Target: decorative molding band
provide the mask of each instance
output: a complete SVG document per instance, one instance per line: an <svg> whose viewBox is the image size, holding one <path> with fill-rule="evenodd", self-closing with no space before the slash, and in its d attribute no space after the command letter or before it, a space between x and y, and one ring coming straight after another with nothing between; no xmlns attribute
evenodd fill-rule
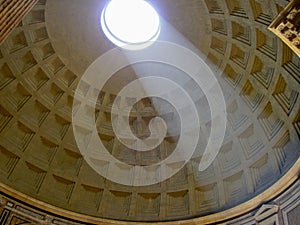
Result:
<svg viewBox="0 0 300 225"><path fill-rule="evenodd" d="M0 45L2 44L9 35L12 30L19 25L22 20L38 1L39 0L25 0L21 1L9 0L7 1L1 1L0 6Z"/></svg>

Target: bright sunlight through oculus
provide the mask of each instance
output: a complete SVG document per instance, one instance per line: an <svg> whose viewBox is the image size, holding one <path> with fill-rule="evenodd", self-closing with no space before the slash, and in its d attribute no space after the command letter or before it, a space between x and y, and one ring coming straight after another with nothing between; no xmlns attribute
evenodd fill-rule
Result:
<svg viewBox="0 0 300 225"><path fill-rule="evenodd" d="M137 50L145 48L151 45L158 37L160 33L160 21L159 16L155 9L146 1L142 0L111 0L106 6L103 10L101 16L101 25L104 33L110 41L116 45L125 49L133 50Z"/></svg>

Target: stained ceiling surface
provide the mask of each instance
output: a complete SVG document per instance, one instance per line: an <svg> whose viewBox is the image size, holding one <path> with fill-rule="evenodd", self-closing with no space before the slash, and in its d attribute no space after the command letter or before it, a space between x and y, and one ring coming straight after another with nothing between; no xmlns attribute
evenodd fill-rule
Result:
<svg viewBox="0 0 300 225"><path fill-rule="evenodd" d="M266 28L289 2L284 0L153 0L149 1L161 16L162 28L159 40L175 43L197 53L210 68L222 90L226 105L226 131L219 153L211 165L205 171L199 171L199 165L213 128L209 102L204 92L188 74L176 67L153 61L139 63L122 68L114 73L98 94L95 109L86 109L86 115L94 114L97 135L110 155L131 166L148 166L165 160L174 152L179 141L182 129L185 125L181 119L181 111L189 116L188 108L183 104L180 110L173 104L160 97L150 96L137 101L133 94L119 94L125 86L138 79L154 76L172 80L188 94L198 112L200 120L197 146L190 160L181 169L182 163L170 163L165 167L171 171L177 171L175 175L164 181L151 185L140 186L119 184L96 172L87 162L77 142L83 142L88 146L90 139L88 131L81 140L75 140L72 117L79 102L74 101L75 91L85 72L98 58L115 47L104 35L99 24L100 13L107 2L102 0L40 0L0 48L0 181L14 189L41 201L64 209L91 216L118 220L141 221L157 221L178 220L202 216L222 211L242 203L263 192L283 176L299 157L300 117L300 61L298 56ZM133 106L128 113L129 128L141 141L151 137L149 124L152 119L158 116L166 122L166 135L160 144L149 151L137 151L126 146L114 132L112 106L116 104L126 106ZM94 91L92 84L87 82L78 89L83 97ZM122 167L126 180L134 179L135 174ZM95 163L104 170L107 165L100 160ZM97 75L102 77L107 68L97 70ZM120 112L117 116L122 122L127 116Z"/></svg>

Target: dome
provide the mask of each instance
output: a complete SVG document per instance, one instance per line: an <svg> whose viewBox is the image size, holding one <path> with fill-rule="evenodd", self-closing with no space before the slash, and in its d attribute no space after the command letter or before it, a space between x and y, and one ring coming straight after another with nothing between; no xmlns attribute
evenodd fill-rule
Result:
<svg viewBox="0 0 300 225"><path fill-rule="evenodd" d="M203 0L193 1L171 0L147 0L160 16L160 31L157 41L147 48L135 51L119 48L106 37L101 26L101 13L109 1L99 0L39 0L0 47L0 211L5 198L24 203L23 213L35 217L48 214L39 221L62 220L61 224L119 224L148 222L152 224L158 222L169 224L216 224L237 218L246 218L250 210L257 210L264 203L273 199L298 180L300 144L300 58L294 51L267 28L290 2L283 0ZM299 205L299 190L293 201Z"/></svg>

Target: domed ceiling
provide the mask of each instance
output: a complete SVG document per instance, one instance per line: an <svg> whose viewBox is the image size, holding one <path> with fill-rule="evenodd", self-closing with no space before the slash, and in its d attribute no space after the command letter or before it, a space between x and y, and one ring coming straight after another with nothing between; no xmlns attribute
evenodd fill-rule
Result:
<svg viewBox="0 0 300 225"><path fill-rule="evenodd" d="M162 28L159 40L174 43L198 54L202 64L209 65L211 73L219 82L226 104L226 131L220 150L210 166L203 171L199 171L199 165L213 130L209 99L193 78L179 68L150 60L128 65L115 72L101 90L96 90L96 108L86 108L82 121L94 118L99 139L109 154L130 166L149 166L167 159L175 150L180 140L181 130L190 122L183 121L181 113L189 118L192 113L188 107L181 103L181 109L161 97L149 96L138 100L134 93L122 92L122 88L141 78L157 77L172 80L190 96L200 121L196 149L187 163L174 162L166 165L166 170L177 171L171 178L149 185L134 185L134 173L125 166L120 168L122 178L132 185L112 181L88 163L80 148L80 143L91 144L88 131L80 140L75 138L72 115L76 114L76 107L84 103L74 99L75 93L82 97L94 92L94 85L82 79L85 72L97 59L115 47L103 34L99 22L100 14L107 1L99 0L40 0L0 48L0 182L33 198L57 207L93 217L131 221L160 221L179 220L203 216L222 211L238 205L265 191L288 171L299 157L300 117L300 61L298 56L266 28L288 3L284 0L159 0L149 0L161 16ZM148 151L138 151L125 145L113 129L113 120L116 116L121 121L128 121L131 132L142 141L151 137L151 120L159 116L165 121L166 135L156 147ZM127 114L120 109L113 113L114 104L125 107L132 106ZM110 64L97 70L98 77L104 76ZM109 167L99 157L95 163L101 169ZM184 64L190 65L188 59L178 55Z"/></svg>

